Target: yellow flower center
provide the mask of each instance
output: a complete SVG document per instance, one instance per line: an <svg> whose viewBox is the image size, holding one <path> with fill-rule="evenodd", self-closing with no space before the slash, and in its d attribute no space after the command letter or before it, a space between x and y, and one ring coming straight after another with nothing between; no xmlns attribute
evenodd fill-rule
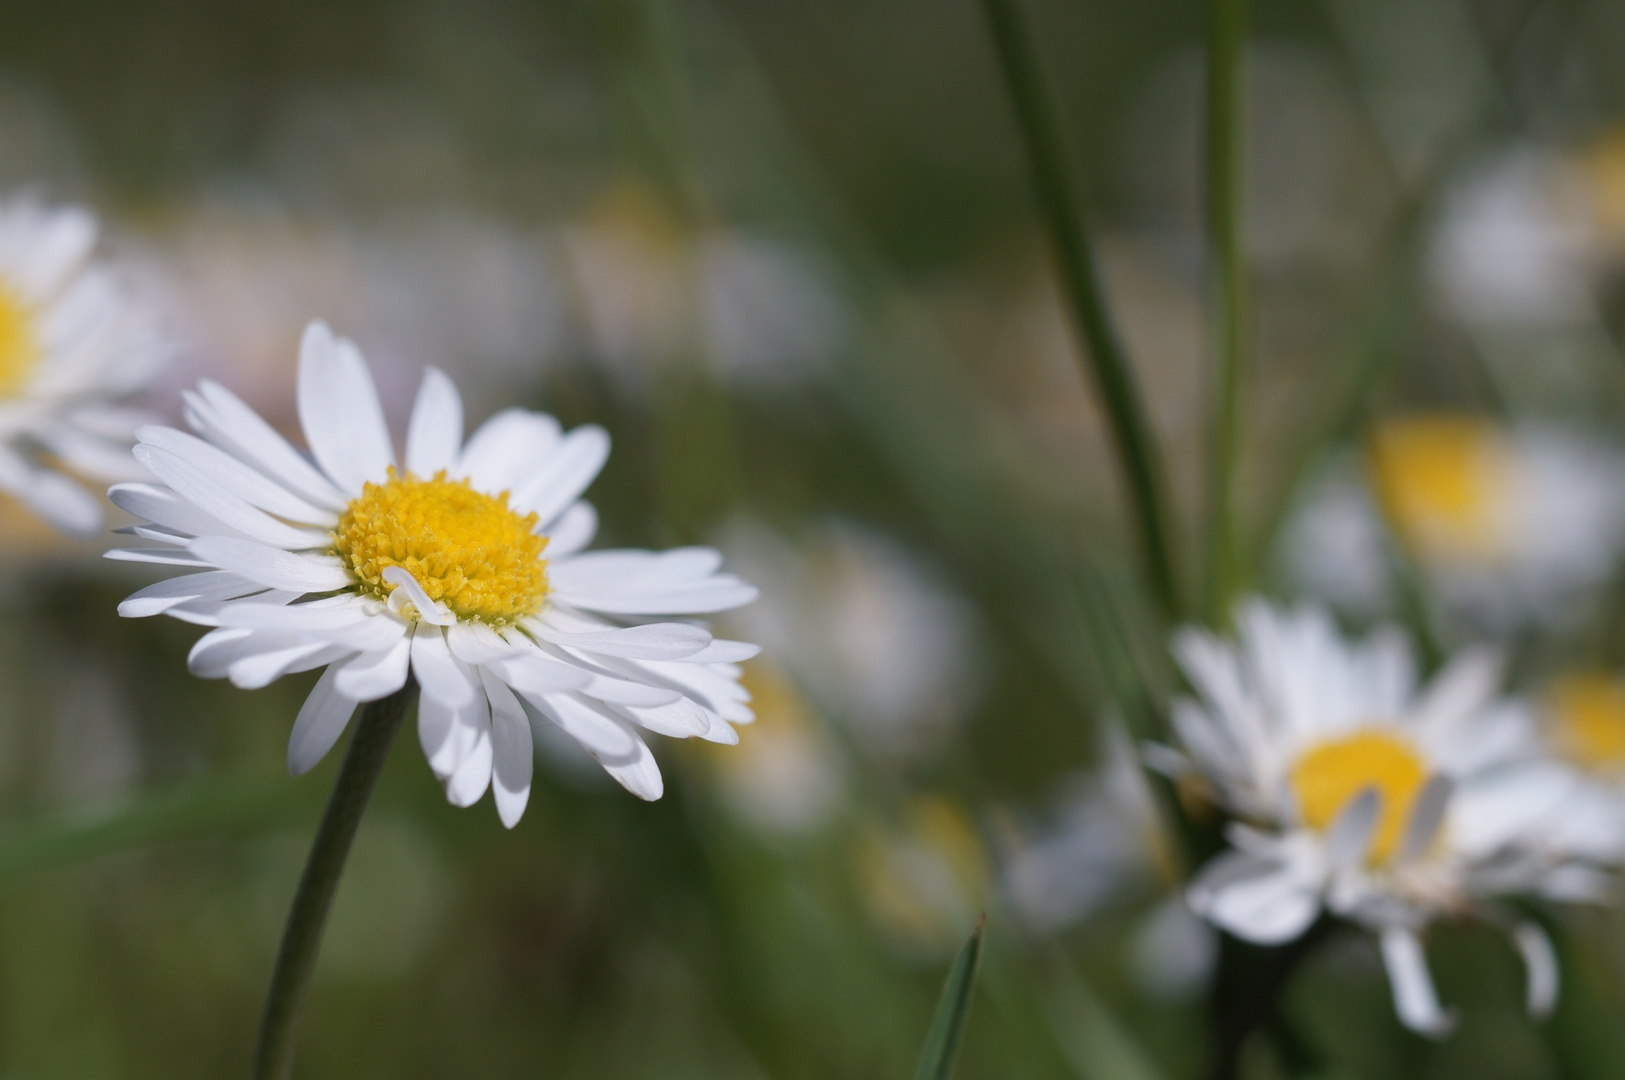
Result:
<svg viewBox="0 0 1625 1080"><path fill-rule="evenodd" d="M1478 557L1495 556L1501 537L1497 514L1497 498L1506 483L1508 451L1494 424L1468 416L1416 416L1383 424L1370 436L1369 459L1375 494L1400 539L1423 554Z"/></svg>
<svg viewBox="0 0 1625 1080"><path fill-rule="evenodd" d="M32 374L40 355L34 309L9 289L0 283L0 396L13 396L23 388Z"/></svg>
<svg viewBox="0 0 1625 1080"><path fill-rule="evenodd" d="M473 490L466 480L448 480L444 469L428 480L391 470L387 483L367 483L361 496L349 503L334 532L334 549L359 579L361 590L385 599L395 587L381 577L388 566L401 566L411 573L431 599L444 602L456 616L500 624L539 610L547 592L546 561L540 557L548 539L535 533L537 515L521 515L507 505L508 493L493 497Z"/></svg>
<svg viewBox="0 0 1625 1080"><path fill-rule="evenodd" d="M1560 750L1577 765L1600 771L1616 771L1625 766L1625 684L1619 679L1599 673L1565 675L1554 683L1548 694L1548 710L1554 741Z"/></svg>
<svg viewBox="0 0 1625 1080"><path fill-rule="evenodd" d="M1415 749L1396 734L1368 729L1345 737L1320 743L1301 755L1289 775L1305 823L1319 832L1329 828L1349 803L1368 787L1377 790L1380 800L1380 812L1367 854L1373 862L1382 862L1392 855L1427 777L1427 768Z"/></svg>

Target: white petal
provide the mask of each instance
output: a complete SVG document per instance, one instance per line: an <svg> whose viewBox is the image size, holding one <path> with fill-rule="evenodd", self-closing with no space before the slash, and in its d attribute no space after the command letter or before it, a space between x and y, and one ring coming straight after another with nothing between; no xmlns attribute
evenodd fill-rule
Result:
<svg viewBox="0 0 1625 1080"><path fill-rule="evenodd" d="M493 663L510 686L524 694L545 694L585 688L593 681L593 675L584 669L533 652L508 657Z"/></svg>
<svg viewBox="0 0 1625 1080"><path fill-rule="evenodd" d="M419 623L412 640L412 667L425 695L457 709L466 705L476 697L476 688L469 676L451 655L443 629Z"/></svg>
<svg viewBox="0 0 1625 1080"><path fill-rule="evenodd" d="M1326 834L1325 847L1327 861L1334 867L1347 868L1354 866L1365 858L1382 809L1382 798L1380 790L1374 786L1367 786L1339 814Z"/></svg>
<svg viewBox="0 0 1625 1080"><path fill-rule="evenodd" d="M87 539L97 536L102 531L103 515L100 500L67 477L29 463L8 447L0 446L0 487L24 503L33 513L62 532L75 537Z"/></svg>
<svg viewBox="0 0 1625 1080"><path fill-rule="evenodd" d="M557 724L594 757L617 782L637 796L651 802L663 794L663 782L656 762L647 745L627 721L577 695L576 694L525 695L542 715Z"/></svg>
<svg viewBox="0 0 1625 1080"><path fill-rule="evenodd" d="M318 464L342 491L353 497L359 495L366 481L383 482L394 459L388 432L374 383L360 352L346 339L336 339L325 323L318 321L306 328L300 351L298 382L298 411L306 439Z"/></svg>
<svg viewBox="0 0 1625 1080"><path fill-rule="evenodd" d="M1294 867L1249 853L1231 851L1215 859L1199 873L1187 895L1194 911L1242 939L1265 945L1283 944L1300 936L1314 920L1321 907L1317 886Z"/></svg>
<svg viewBox="0 0 1625 1080"><path fill-rule="evenodd" d="M537 464L553 454L560 432L559 424L552 417L519 409L508 409L491 417L476 431L463 451L456 471L477 489L494 495L503 491L513 491L517 496L517 486ZM516 499L510 504L523 510L531 509Z"/></svg>
<svg viewBox="0 0 1625 1080"><path fill-rule="evenodd" d="M1428 686L1410 719L1424 738L1430 740L1442 738L1471 720L1493 700L1500 682L1504 659L1499 650L1482 646L1464 650L1452 659Z"/></svg>
<svg viewBox="0 0 1625 1080"><path fill-rule="evenodd" d="M361 654L340 668L337 677L337 689L346 696L362 702L377 700L392 694L404 685L409 672L411 649L411 639L404 636L386 651Z"/></svg>
<svg viewBox="0 0 1625 1080"><path fill-rule="evenodd" d="M257 467L312 503L330 510L342 510L348 500L340 491L252 409L224 387L210 380L202 380L197 394L185 394L187 421L207 439Z"/></svg>
<svg viewBox="0 0 1625 1080"><path fill-rule="evenodd" d="M37 426L32 433L40 444L61 460L69 469L82 476L91 477L107 483L145 479L147 475L131 455L129 443L112 441L80 430L66 423L51 423Z"/></svg>
<svg viewBox="0 0 1625 1080"><path fill-rule="evenodd" d="M258 689L268 685L285 674L295 670L304 670L340 659L352 651L344 647L320 641L303 641L239 657L229 666L227 674L233 685L241 689Z"/></svg>
<svg viewBox="0 0 1625 1080"><path fill-rule="evenodd" d="M322 674L301 708L295 723L288 747L288 767L291 775L300 776L315 766L338 740L355 709L356 702L343 696L336 689L337 666L332 666Z"/></svg>
<svg viewBox="0 0 1625 1080"><path fill-rule="evenodd" d="M611 629L593 633L571 633L555 629L542 620L533 620L527 624L539 638L555 644L596 654L644 660L670 660L691 657L705 649L712 640L709 632L700 627L678 623L656 623L621 629Z"/></svg>
<svg viewBox="0 0 1625 1080"><path fill-rule="evenodd" d="M353 580L339 561L334 557L297 554L245 539L222 536L201 536L187 545L192 554L220 569L227 570L272 588L301 592L327 592L348 587Z"/></svg>
<svg viewBox="0 0 1625 1080"><path fill-rule="evenodd" d="M491 707L491 739L493 754L492 789L499 815L504 825L510 829L518 823L528 801L532 779L534 754L529 719L510 689L482 668L482 680Z"/></svg>
<svg viewBox="0 0 1625 1080"><path fill-rule="evenodd" d="M256 508L226 486L226 480L156 446L142 444L135 447L133 452L138 460L172 489L210 516L229 526L236 532L267 544L292 550L326 547L329 542L327 531L292 526L276 519Z"/></svg>
<svg viewBox="0 0 1625 1080"><path fill-rule="evenodd" d="M535 512L543 523L549 523L578 499L600 472L608 456L610 445L609 435L597 425L588 425L572 430L542 463L540 468L526 476L514 488L514 505Z"/></svg>
<svg viewBox="0 0 1625 1080"><path fill-rule="evenodd" d="M1454 782L1447 776L1437 773L1430 777L1414 802L1403 837L1394 857L1394 864L1403 865L1421 857L1430 847L1442 824L1455 790Z"/></svg>
<svg viewBox="0 0 1625 1080"><path fill-rule="evenodd" d="M1531 1016L1537 1019L1544 1019L1550 1016L1557 1002L1560 981L1558 960L1551 941L1542 927L1533 921L1522 921L1513 929L1513 939L1526 967L1526 1007Z"/></svg>
<svg viewBox="0 0 1625 1080"><path fill-rule="evenodd" d="M1413 1031L1435 1038L1442 1038L1455 1027L1455 1020L1440 1007L1419 939L1413 930L1397 927L1383 929L1380 936L1381 949L1390 980L1396 1011L1402 1023Z"/></svg>
<svg viewBox="0 0 1625 1080"><path fill-rule="evenodd" d="M136 516L171 530L192 536L211 534L243 535L202 510L170 489L146 483L127 483L114 486L108 490L108 497L115 505Z"/></svg>
<svg viewBox="0 0 1625 1080"><path fill-rule="evenodd" d="M331 511L317 507L228 453L196 437L172 428L156 425L145 425L136 432L140 444L156 447L186 462L253 506L290 521L325 526L332 526L337 519Z"/></svg>
<svg viewBox="0 0 1625 1080"><path fill-rule="evenodd" d="M395 586L389 597L388 607L391 612L403 615L409 602L420 621L432 625L446 627L455 624L456 617L445 604L432 600L412 573L403 566L393 565L383 569L381 576L383 580Z"/></svg>
<svg viewBox="0 0 1625 1080"><path fill-rule="evenodd" d="M451 470L456 467L462 442L463 409L459 394L453 382L439 369L431 367L425 370L409 424L405 454L407 470L423 478L431 478L441 470Z"/></svg>
<svg viewBox="0 0 1625 1080"><path fill-rule="evenodd" d="M467 707L458 714L458 732L454 734L454 739L461 737L469 744L447 779L445 786L448 801L459 807L469 807L481 798L490 784L493 765L493 751L488 700L482 690Z"/></svg>
<svg viewBox="0 0 1625 1080"><path fill-rule="evenodd" d="M666 588L636 589L612 586L582 587L554 579L553 585L560 599L576 607L607 614L656 616L663 615L704 614L730 610L752 602L760 594L757 588L732 575L722 574L701 582Z"/></svg>
<svg viewBox="0 0 1625 1080"><path fill-rule="evenodd" d="M215 567L213 563L189 553L167 548L111 549L103 553L103 557L109 560L177 566L205 569Z"/></svg>
<svg viewBox="0 0 1625 1080"><path fill-rule="evenodd" d="M121 616L133 618L160 614L179 604L194 600L217 601L252 595L262 591L263 587L231 573L220 571L208 571L200 573L187 574L163 580L137 591L120 603L118 610Z"/></svg>
<svg viewBox="0 0 1625 1080"><path fill-rule="evenodd" d="M547 530L548 543L543 555L552 560L564 558L575 554L589 545L596 533L598 522L596 511L590 503L579 501L572 505Z"/></svg>
<svg viewBox="0 0 1625 1080"><path fill-rule="evenodd" d="M688 663L720 663L735 664L751 659L760 654L762 650L760 646L745 642L720 639L713 639L710 645L698 653L683 659Z"/></svg>

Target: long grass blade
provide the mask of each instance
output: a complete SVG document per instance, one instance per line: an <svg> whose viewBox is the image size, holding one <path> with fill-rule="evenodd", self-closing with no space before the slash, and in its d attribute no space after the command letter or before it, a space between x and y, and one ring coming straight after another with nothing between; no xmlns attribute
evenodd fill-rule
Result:
<svg viewBox="0 0 1625 1080"><path fill-rule="evenodd" d="M967 1021L972 994L976 983L986 919L984 915L979 917L973 932L954 960L937 1007L914 1080L950 1080Z"/></svg>

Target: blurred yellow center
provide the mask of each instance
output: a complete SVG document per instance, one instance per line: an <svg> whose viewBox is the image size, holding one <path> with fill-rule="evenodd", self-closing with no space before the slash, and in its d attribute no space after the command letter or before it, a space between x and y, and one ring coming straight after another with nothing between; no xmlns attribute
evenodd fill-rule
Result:
<svg viewBox="0 0 1625 1080"><path fill-rule="evenodd" d="M1427 776L1426 764L1405 740L1385 732L1369 730L1318 744L1299 757L1289 776L1305 823L1319 832L1328 828L1355 797L1368 788L1376 789L1380 799L1380 814L1367 855L1378 863L1392 855Z"/></svg>
<svg viewBox="0 0 1625 1080"><path fill-rule="evenodd" d="M1625 684L1616 678L1601 674L1574 674L1558 680L1549 693L1550 714L1555 743L1575 763L1585 767L1608 770L1625 766Z"/></svg>
<svg viewBox="0 0 1625 1080"><path fill-rule="evenodd" d="M508 493L493 497L473 490L465 480L448 480L444 469L429 480L391 470L387 483L366 483L362 495L348 505L335 530L335 549L361 581L363 589L384 598L396 587L381 577L389 566L401 566L412 574L432 600L442 601L458 616L499 624L539 610L547 591L546 561L540 556L548 540L535 533L536 514L521 515L507 505Z"/></svg>
<svg viewBox="0 0 1625 1080"><path fill-rule="evenodd" d="M0 285L0 396L10 396L19 392L28 381L38 360L39 350L33 310L30 306L4 285Z"/></svg>
<svg viewBox="0 0 1625 1080"><path fill-rule="evenodd" d="M1499 539L1495 500L1506 479L1506 450L1495 426L1483 420L1461 416L1420 416L1384 423L1370 436L1369 459L1376 496L1401 540L1425 553L1453 555L1494 555Z"/></svg>

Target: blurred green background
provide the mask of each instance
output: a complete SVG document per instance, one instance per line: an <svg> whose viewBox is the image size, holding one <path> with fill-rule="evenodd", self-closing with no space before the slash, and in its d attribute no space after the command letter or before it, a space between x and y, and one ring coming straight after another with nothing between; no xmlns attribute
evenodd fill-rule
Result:
<svg viewBox="0 0 1625 1080"><path fill-rule="evenodd" d="M290 428L296 339L307 319L324 316L366 350L398 422L427 363L456 378L475 418L514 403L609 427L616 451L593 491L607 545L716 544L768 594L723 627L769 647L747 676L762 718L737 748L666 743L667 797L647 806L552 745L523 823L504 832L488 805L452 810L408 739L397 747L343 883L308 1010L297 1075L308 1077L880 1078L910 1076L950 956L985 907L991 937L959 1077L1155 1080L1198 1073L1211 938L1168 903L1184 870L1111 759L1114 718L1147 735L1173 682L1137 571L1110 450L1058 298L1014 123L978 8L967 0L601 0L226 4L178 1L0 6L0 184L87 203L104 217L107 248L182 344L153 408L174 415L178 388L209 374ZM1287 587L1276 531L1312 471L1382 412L1437 407L1615 429L1625 403L1625 178L1609 156L1625 106L1625 7L1602 0L1259 0L1251 16L1247 207L1256 337L1244 491L1247 554L1258 581ZM0 976L0 1078L234 1076L245 1069L280 926L335 765L293 782L283 772L285 740L310 675L249 694L185 674L194 627L117 619L115 603L146 578L42 532L8 506L0 514ZM1108 285L1173 472L1179 556L1195 565L1208 372L1198 161L1205 10L1193 3L1036 0L1029 6L1067 118ZM1465 1010L1459 1034L1433 1046L1399 1028L1373 948L1352 938L1320 953L1291 988L1287 1007L1322 1077L1532 1078L1625 1076L1625 940L1604 914L1571 919L1564 1003L1550 1025L1525 1019L1517 959L1493 931L1453 929L1429 943L1444 998ZM1586 304L1516 320L1451 276L1447 226L1474 185L1512 162L1563 175L1551 229L1492 261L1527 270L1555 245ZM1609 647L1613 601L1521 653L1528 677ZM1282 1075L1261 1048L1247 1075Z"/></svg>

